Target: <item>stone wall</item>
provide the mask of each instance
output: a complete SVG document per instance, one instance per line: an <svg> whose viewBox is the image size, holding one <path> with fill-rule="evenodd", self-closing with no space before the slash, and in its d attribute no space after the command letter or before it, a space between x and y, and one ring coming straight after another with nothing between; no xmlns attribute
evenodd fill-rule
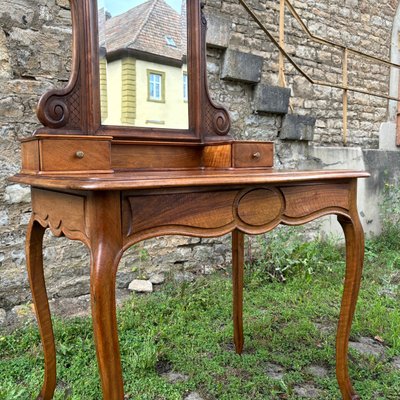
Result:
<svg viewBox="0 0 400 400"><path fill-rule="evenodd" d="M38 125L34 108L41 94L54 86L64 86L68 80L71 66L71 37L69 0L0 0L0 103L1 161L0 184L2 188L0 202L0 308L7 309L7 319L13 319L20 309L12 307L30 302L24 256L24 234L30 214L29 189L8 182L7 178L20 169L20 147L18 139L30 136ZM342 122L341 90L312 86L286 63L287 83L291 90L293 113L316 118L314 140L283 140L281 136L283 113L260 111L254 100L257 85L277 85L278 52L262 31L258 29L236 0L207 0L206 14L210 16L210 45L208 49L208 66L211 96L230 110L233 124L232 134L237 138L246 139L275 140L276 146L276 166L288 166L307 165L311 144L340 146L342 142L341 131ZM293 1L312 32L383 57L389 57L392 25L398 1L351 0ZM122 295L133 278L149 278L154 273L163 271L179 280L193 279L196 274L208 273L219 266L223 267L230 263L229 237L213 240L191 238L163 237L135 246L122 260L118 276L118 287ZM83 245L66 240L46 237L45 259L49 293L54 300L80 297L86 302L89 289L89 282L87 253ZM341 76L340 52L310 44L293 19L287 16L287 50L313 78L340 82ZM351 94L349 100L349 146L359 145L367 149L378 147L379 125L387 120L387 101L367 96ZM359 60L350 60L350 83L362 85L366 89L387 91L389 79L389 69ZM260 77L248 70L255 63L249 64L241 71L222 71L230 51L253 54L261 59ZM258 1L248 1L276 37L279 1Z"/></svg>
<svg viewBox="0 0 400 400"><path fill-rule="evenodd" d="M375 2L371 1L345 0L321 1L292 1L300 15L312 33L378 57L390 59L390 44L394 17L397 9L398 1ZM311 115L317 118L314 142L317 144L342 145L342 90L320 86L313 86L294 69L292 65L285 62L287 86L292 89L292 103L293 113ZM247 53L256 54L264 58L261 82L276 85L278 81L278 51L236 0L211 0L207 2L207 11L214 19L220 18L229 22L229 48ZM316 44L309 40L293 17L287 11L285 20L286 32L286 50L303 69L314 79L328 81L335 84L340 84L342 79L342 51L324 45ZM349 92L349 121L348 146L358 145L368 148L377 148L379 144L379 128L381 123L386 121L387 111L387 101L375 97ZM349 55L349 85L371 91L388 93L390 68L357 56ZM276 38L278 37L279 1L249 1L254 11ZM274 117L266 121L264 117L259 120L253 115L247 129L242 127L243 119L239 117L239 121L234 127L234 131L237 136L253 136L255 125L261 125L261 132L267 129L269 137L277 137L279 124ZM230 93L234 93L233 102L229 106L236 118L239 107L235 107L237 103L252 100L252 87L241 88L243 96L238 98L238 93L230 83L223 81L219 87L216 82L213 87L218 89L218 97L229 102ZM211 72L219 73L226 49L211 52Z"/></svg>
<svg viewBox="0 0 400 400"><path fill-rule="evenodd" d="M390 51L393 21L398 5L398 0L380 2L355 0L341 0L323 1L308 0L304 1L293 1L294 6L312 33L375 56L390 59ZM314 144L339 146L343 144L342 135L342 90L312 85L294 69L293 65L285 63L287 85L292 89L292 107L294 113L317 117ZM278 85L278 51L260 28L254 22L237 0L208 0L207 5L207 13L212 16L212 22L220 20L228 22L229 36L228 45L230 49L261 56L264 60L260 84ZM275 116L251 114L251 101L254 95L253 85L220 80L219 76L228 50L223 49L209 51L209 71L212 76L211 85L217 99L228 104L234 119L233 132L238 137L264 137L269 140L279 138L280 119ZM313 79L327 81L339 85L342 81L342 50L315 43L309 40L295 19L286 11L285 23L286 35L286 50L294 59ZM348 145L353 146L357 145L367 148L377 148L379 144L379 127L387 118L387 100L350 92L349 97L349 122ZM350 54L349 59L349 85L370 91L388 93L390 71L388 67ZM277 39L279 16L279 0L260 1L247 1L266 27ZM247 107L241 106L246 101Z"/></svg>

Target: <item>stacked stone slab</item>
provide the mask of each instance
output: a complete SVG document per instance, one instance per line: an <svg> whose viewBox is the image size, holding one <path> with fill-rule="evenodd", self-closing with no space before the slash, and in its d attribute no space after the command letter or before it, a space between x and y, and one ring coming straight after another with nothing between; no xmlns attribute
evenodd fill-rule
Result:
<svg viewBox="0 0 400 400"><path fill-rule="evenodd" d="M223 60L220 75L220 79L227 81L245 83L250 85L253 92L253 112L256 114L263 114L267 115L276 114L274 117L281 121L281 126L277 134L281 140L313 141L316 118L311 115L306 115L288 114L291 92L290 88L283 87L262 83L262 77L264 58L258 55L228 48L230 39L230 32L227 19L213 15L209 19L208 27L207 42L208 46L216 48L223 52Z"/></svg>

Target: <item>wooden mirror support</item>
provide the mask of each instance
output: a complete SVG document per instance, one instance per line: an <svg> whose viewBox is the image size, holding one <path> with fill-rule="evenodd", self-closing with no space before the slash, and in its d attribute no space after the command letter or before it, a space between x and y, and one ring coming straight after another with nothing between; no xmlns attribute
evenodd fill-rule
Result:
<svg viewBox="0 0 400 400"><path fill-rule="evenodd" d="M199 1L188 0L187 6L188 46L189 104L189 130L181 130L125 127L121 126L102 126L100 112L99 46L98 31L98 17L97 2L92 0L71 0L71 7L73 30L73 60L71 77L67 86L63 89L54 89L45 94L39 101L37 113L39 119L44 126L38 133L52 134L103 135L140 140L154 140L204 143L209 142L232 141L228 135L230 128L230 120L228 111L223 107L215 104L210 98L208 90L206 64L206 48L205 44L207 23L202 11L203 7Z"/></svg>
<svg viewBox="0 0 400 400"><path fill-rule="evenodd" d="M100 105L97 6L95 0L71 0L73 31L73 62L71 78L66 88L51 90L40 99L37 115L44 126L33 137L22 142L22 170L11 181L30 185L32 189L32 215L27 234L26 251L29 279L44 351L45 365L44 383L37 399L52 400L56 385L56 352L43 270L42 241L45 230L49 228L54 235L82 241L90 250L91 302L95 343L104 400L123 400L124 394L116 317L115 286L118 264L123 252L135 243L158 236L176 234L209 238L232 233L232 257L234 341L237 353L241 353L244 345L242 316L243 288L244 234L260 234L270 231L280 224L301 225L326 215L336 215L344 231L346 243L346 272L336 345L337 380L344 400L359 399L350 382L347 358L349 335L360 284L364 250L363 233L357 210L357 179L370 175L361 171L281 171L273 168L273 144L264 142L238 142L229 137L230 120L226 109L212 103L207 88L205 45L206 23L199 0L188 0L189 129L183 130L106 126L101 126Z"/></svg>

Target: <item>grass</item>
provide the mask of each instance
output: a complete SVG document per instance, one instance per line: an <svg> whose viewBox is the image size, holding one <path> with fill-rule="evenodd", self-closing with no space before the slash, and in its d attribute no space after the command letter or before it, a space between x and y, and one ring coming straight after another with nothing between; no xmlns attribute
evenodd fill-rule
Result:
<svg viewBox="0 0 400 400"><path fill-rule="evenodd" d="M118 319L126 398L142 400L179 400L192 391L197 391L206 399L236 400L257 399L297 399L294 389L299 384L311 383L320 389L319 399L340 399L334 372L335 325L338 318L344 271L344 251L332 242L309 241L305 244L298 238L297 229L277 230L275 238L261 245L263 257L246 267L244 313L245 348L243 356L236 355L232 345L231 298L231 282L227 273L199 279L195 283L167 284L162 291L144 296L135 295L119 310ZM395 369L390 360L400 355L400 268L400 232L392 230L389 237L382 237L367 241L365 268L360 296L352 331L352 340L364 335L373 338L378 336L384 341L385 357L366 356L350 349L349 365L353 384L363 400L374 399L400 399L400 371ZM54 320L57 345L58 384L55 399L92 400L101 398L90 318L64 321ZM0 400L33 399L38 394L43 375L43 356L36 326L27 326L12 333L0 335ZM159 372L171 369L187 376L189 380L170 384ZM281 380L271 379L267 372L269 363L280 365L285 371ZM314 377L307 368L311 365L323 366L329 373L323 377ZM284 259L292 259L289 269ZM281 244L284 239L286 244L283 252Z"/></svg>

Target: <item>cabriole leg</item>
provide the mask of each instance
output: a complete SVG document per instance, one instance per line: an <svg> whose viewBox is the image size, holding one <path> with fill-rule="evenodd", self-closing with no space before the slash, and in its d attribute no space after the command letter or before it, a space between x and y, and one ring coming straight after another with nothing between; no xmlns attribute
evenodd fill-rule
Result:
<svg viewBox="0 0 400 400"><path fill-rule="evenodd" d="M117 268L122 254L122 245L119 195L117 191L91 194L89 202L89 223L90 241L89 245L91 256L91 301L93 325L97 359L102 386L103 400L123 400L124 396L121 362L117 329L115 289Z"/></svg>
<svg viewBox="0 0 400 400"><path fill-rule="evenodd" d="M123 389L122 372L118 338L116 314L115 287L115 273L120 257L106 248L97 249L92 256L91 279L91 293L92 315L97 357L101 380L104 400L121 400L124 398Z"/></svg>
<svg viewBox="0 0 400 400"><path fill-rule="evenodd" d="M350 382L348 367L348 346L351 327L359 291L363 264L364 252L364 235L362 227L357 214L351 219L339 216L338 220L344 231L346 246L346 270L343 295L338 326L336 345L336 371L338 383L344 400L355 400L359 399Z"/></svg>
<svg viewBox="0 0 400 400"><path fill-rule="evenodd" d="M43 237L45 230L38 222L32 218L28 226L26 242L26 253L27 267L31 291L42 342L44 354L45 367L44 382L40 393L36 400L52 400L56 385L56 355L53 330L52 326L51 317L46 290L43 269L43 257L42 253L43 245Z"/></svg>

